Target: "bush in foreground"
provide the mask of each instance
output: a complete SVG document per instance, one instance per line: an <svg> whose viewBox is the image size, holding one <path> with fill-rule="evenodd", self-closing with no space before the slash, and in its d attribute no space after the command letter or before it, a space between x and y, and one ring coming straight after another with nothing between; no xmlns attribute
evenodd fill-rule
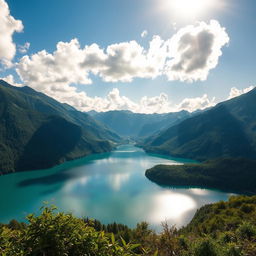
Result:
<svg viewBox="0 0 256 256"><path fill-rule="evenodd" d="M126 243L124 240L122 245L120 245L115 241L114 236L109 237L102 231L97 231L92 227L87 224L81 219L75 217L70 214L59 213L55 213L53 207L44 207L40 216L37 217L32 214L27 217L29 223L25 228L19 229L13 229L3 226L1 230L0 247L0 255L13 256L28 255L35 256L39 255L52 256L76 255L87 256L120 256L118 255L127 256L136 255L133 251L138 245Z"/></svg>
<svg viewBox="0 0 256 256"><path fill-rule="evenodd" d="M21 223L13 220L7 225L0 224L0 256L21 256L25 255L34 256L124 256L142 255L149 256L256 256L256 196L232 196L227 203L226 201L204 206L198 210L191 222L185 227L179 230L164 223L162 232L158 234L149 229L149 225L145 222L137 224L136 228L131 229L124 225L115 223L105 225L96 220L81 219L75 217L70 214L59 213L52 207L43 207L40 215L36 216L32 214L27 217L28 224Z"/></svg>

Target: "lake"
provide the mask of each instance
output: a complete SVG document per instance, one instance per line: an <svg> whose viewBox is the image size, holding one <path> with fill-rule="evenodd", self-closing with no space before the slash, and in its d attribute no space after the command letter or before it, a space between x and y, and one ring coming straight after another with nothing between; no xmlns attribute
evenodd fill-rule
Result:
<svg viewBox="0 0 256 256"><path fill-rule="evenodd" d="M33 212L37 213L45 200L57 206L60 211L70 212L79 217L86 217L95 218L104 223L116 222L126 224L131 227L135 227L138 222L145 221L149 222L151 227L158 231L161 230L161 222L167 220L169 224L174 224L179 227L188 223L192 218L196 210L203 205L223 200L227 200L231 194L215 190L197 188L167 187L162 187L148 180L145 176L145 170L152 167L157 164L173 164L191 162L190 160L173 158L157 155L147 154L143 150L132 145L122 145L111 153L97 154L77 160L68 162L50 169L10 174L11 175L0 176L0 185L1 191L0 204L1 208L0 215L0 222L6 223L12 219L24 221L26 215Z"/></svg>

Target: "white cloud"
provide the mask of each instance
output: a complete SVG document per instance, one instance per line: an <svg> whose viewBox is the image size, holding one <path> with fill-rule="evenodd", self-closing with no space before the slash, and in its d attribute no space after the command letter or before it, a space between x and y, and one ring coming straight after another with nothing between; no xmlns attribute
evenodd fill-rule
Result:
<svg viewBox="0 0 256 256"><path fill-rule="evenodd" d="M13 41L12 38L14 32L20 32L23 30L23 26L21 21L19 20L15 20L15 18L10 15L10 11L8 6L6 2L4 0L0 0L0 25L1 23L0 30L0 59L4 64L7 63L10 67L10 62L13 58L15 56L16 50L16 46Z"/></svg>
<svg viewBox="0 0 256 256"><path fill-rule="evenodd" d="M125 96L120 95L120 91L116 88L114 88L108 93L106 97L90 97L84 92L77 92L73 86L73 91L59 93L54 95L54 98L62 102L68 103L78 109L78 110L88 112L86 111L94 110L100 112L104 112L114 110L129 110L136 113L145 113L149 114L154 113L162 113L175 112L185 110L192 112L198 109L202 109L210 107L215 105L214 100L215 99L209 100L206 94L201 97L195 98L188 98L184 100L179 104L176 105L172 104L168 97L165 93L160 93L160 96L150 97L144 96L137 102L134 101Z"/></svg>
<svg viewBox="0 0 256 256"><path fill-rule="evenodd" d="M30 48L30 44L31 43L27 42L23 45L19 45L18 48L19 52L23 54L25 54L28 50Z"/></svg>
<svg viewBox="0 0 256 256"><path fill-rule="evenodd" d="M91 73L97 75L107 82L130 82L135 78L155 78L161 75L167 75L169 79L185 81L203 80L207 78L210 69L214 68L218 64L218 59L221 54L221 47L227 43L229 39L227 34L217 21L211 21L209 25L203 22L201 22L194 26L188 26L180 30L170 39L166 41L162 40L159 36L154 36L150 42L147 50L135 41L123 42L110 45L103 49L96 44L94 44L81 48L77 39L74 39L69 42L58 42L56 52L50 53L44 50L30 56L24 56L18 64L17 71L23 81L33 87L44 92L53 91L69 90L70 84L90 84L92 82L89 76Z"/></svg>
<svg viewBox="0 0 256 256"><path fill-rule="evenodd" d="M198 80L206 80L210 70L217 66L219 58L222 54L221 48L229 42L229 37L224 28L215 20L211 20L209 24L201 22L194 26L190 25L180 29L169 41L170 59L166 64L166 69L165 73L170 80L178 80L191 82Z"/></svg>
<svg viewBox="0 0 256 256"><path fill-rule="evenodd" d="M176 105L176 108L180 110L186 110L190 112L192 112L196 110L201 109L201 110L207 108L212 107L216 105L215 98L209 99L206 93L201 97L189 98L185 98L180 104Z"/></svg>
<svg viewBox="0 0 256 256"><path fill-rule="evenodd" d="M91 97L87 96L84 92L80 93L79 97L69 97L69 99L65 98L68 103L72 103L72 105L76 104L75 107L83 111L95 110L99 112L103 112L113 110L129 110L133 112L140 113L164 113L170 111L170 103L168 102L168 98L165 94L160 94L160 96L149 98L151 97L142 97L138 104L127 97L121 96L119 91L117 88L113 88L107 95L105 98L97 97ZM81 100L74 102L74 98L78 98Z"/></svg>
<svg viewBox="0 0 256 256"><path fill-rule="evenodd" d="M178 111L178 109L173 108L171 105L171 103L168 98L168 95L164 93L160 93L160 95L158 96L152 97L148 97L146 96L142 97L139 103L138 110L140 110L136 112L147 113L165 113L169 112Z"/></svg>
<svg viewBox="0 0 256 256"><path fill-rule="evenodd" d="M30 57L26 55L27 56L22 57L20 61L17 65L16 71L24 82L26 84L30 86L35 89L52 96L59 93L67 92L71 92L75 91L75 87L69 86L74 83L77 84L88 84L92 82L88 77L88 71L80 65L84 58L84 51L86 50L80 49L79 43L77 39L73 39L68 43L58 42L56 51L51 54L44 50L39 52L35 54Z"/></svg>
<svg viewBox="0 0 256 256"><path fill-rule="evenodd" d="M95 74L98 74L105 82L131 82L135 77L142 78L154 78L161 74L161 70L163 69L166 57L166 47L163 40L158 36L154 36L152 40L150 41L148 50L145 49L135 41L125 42L109 45L105 51L95 44L85 47L84 54L84 60L81 66Z"/></svg>
<svg viewBox="0 0 256 256"><path fill-rule="evenodd" d="M23 85L24 84L16 83L13 76L14 75L9 74L11 75L7 75L6 77L0 77L0 80L3 80L11 85L17 86L18 87L22 87Z"/></svg>
<svg viewBox="0 0 256 256"><path fill-rule="evenodd" d="M146 30L144 30L141 34L142 39L143 38L147 36L148 35L148 31Z"/></svg>
<svg viewBox="0 0 256 256"><path fill-rule="evenodd" d="M183 100L180 104L174 104L169 100L168 95L164 93L160 93L160 95L152 97L144 96L137 102L134 101L125 96L120 95L120 91L116 88L114 88L108 93L106 97L91 97L87 95L84 91L78 92L76 88L69 86L71 87L66 87L61 90L58 88L52 88L46 92L48 95L63 103L66 103L72 106L81 111L88 112L86 111L94 110L100 112L104 112L114 110L129 110L136 113L145 113L149 114L154 113L162 113L175 112L185 110L192 112L198 109L202 109L214 106L215 105L214 98L211 101L206 94L201 97L193 98L187 98ZM25 85L14 82L14 75L9 75L0 79L5 81L12 85L20 87Z"/></svg>
<svg viewBox="0 0 256 256"><path fill-rule="evenodd" d="M90 73L101 76L104 81L111 82L127 82L132 81L134 77L146 78L153 78L159 75L164 65L166 53L166 48L163 41L159 36L155 36L151 41L147 51L135 41L126 42L122 43L109 45L105 51L95 44L81 48L77 39L74 39L67 43L62 42L58 42L56 51L51 54L44 50L32 55L31 57L27 55L21 58L16 70L22 80L30 86L45 93L51 93L55 91L69 91L71 84L89 84L93 81L88 77Z"/></svg>
<svg viewBox="0 0 256 256"><path fill-rule="evenodd" d="M62 102L66 102L80 110L85 111L94 109L98 111L118 110L127 109L134 112L149 113L162 113L184 109L192 111L209 107L214 105L214 100L210 100L206 95L197 98L185 99L179 104L175 105L171 105L167 95L162 92L159 96L151 97L145 96L137 103L124 96L121 96L118 89L113 89L105 98L95 97L90 97L84 92L79 92L74 85L79 84L92 84L91 74L101 77L103 81L110 82L130 82L135 78L154 78L161 75L167 75L169 79L174 79L188 81L201 80L206 79L210 69L214 68L218 64L218 59L221 54L221 47L228 43L229 38L227 34L217 21L212 21L208 24L201 22L194 26L188 26L178 31L171 39L164 41L158 36L154 36L151 40L147 49L135 41L123 42L110 45L103 49L95 43L81 48L78 40L74 39L69 42L59 42L56 47L56 50L52 53L43 50L30 56L26 55L22 57L16 67L16 70L23 82L31 87L48 95Z"/></svg>
<svg viewBox="0 0 256 256"><path fill-rule="evenodd" d="M230 91L228 99L233 99L231 98L237 97L241 95L250 91L256 87L254 86L249 86L248 88L242 89L237 89L236 87L232 87Z"/></svg>

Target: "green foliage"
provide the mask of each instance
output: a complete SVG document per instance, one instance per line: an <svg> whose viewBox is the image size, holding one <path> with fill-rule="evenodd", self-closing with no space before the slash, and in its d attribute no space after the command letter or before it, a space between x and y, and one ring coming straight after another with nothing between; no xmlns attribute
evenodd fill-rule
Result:
<svg viewBox="0 0 256 256"><path fill-rule="evenodd" d="M247 209L247 206L256 206L256 196L233 196L226 202L220 202L215 204L207 205L198 210L191 222L185 227L179 230L173 226L169 226L166 222L162 224L163 228L162 233L156 233L150 229L146 222L139 223L133 230L124 225L115 223L104 225L97 221L77 218L70 214L58 213L54 207L43 207L40 215L38 216L31 214L27 216L28 223L26 224L13 220L7 225L0 225L0 256L21 256L25 255L34 256L81 256L122 256L142 255L149 256L256 256L256 210L254 208L248 212L241 211L242 208ZM116 233L113 233L104 231L107 227ZM125 230L127 237L122 237Z"/></svg>
<svg viewBox="0 0 256 256"><path fill-rule="evenodd" d="M216 244L210 239L203 239L196 242L194 248L194 252L193 252L195 256L218 256L218 252Z"/></svg>
<svg viewBox="0 0 256 256"><path fill-rule="evenodd" d="M216 188L224 190L248 193L256 193L256 160L245 159L241 158L236 159L230 158L223 158L221 159L210 160L202 163L195 164L173 165L158 165L146 171L146 177L159 184L170 185L191 186L195 186L212 188ZM255 205L247 205L242 207L241 211L246 213L254 210ZM226 207L223 203L218 206Z"/></svg>
<svg viewBox="0 0 256 256"><path fill-rule="evenodd" d="M230 244L229 247L226 252L226 256L240 256L245 255L242 253L242 249L237 246L234 244Z"/></svg>
<svg viewBox="0 0 256 256"><path fill-rule="evenodd" d="M0 244L0 251L1 255L8 255L12 256L17 255L29 255L33 256L46 255L53 255L57 256L70 255L110 256L119 255L127 256L136 255L133 251L140 245L127 243L122 239L122 246L113 237L109 238L103 231L97 231L82 220L74 217L70 214L59 213L55 213L55 208L49 207L43 207L41 215L37 216L32 214L27 217L29 224L21 230L11 229L4 226L0 231L1 235Z"/></svg>
<svg viewBox="0 0 256 256"><path fill-rule="evenodd" d="M247 222L245 222L241 224L237 230L238 236L239 234L240 239L246 239L250 240L255 237L256 237L256 226L251 223Z"/></svg>

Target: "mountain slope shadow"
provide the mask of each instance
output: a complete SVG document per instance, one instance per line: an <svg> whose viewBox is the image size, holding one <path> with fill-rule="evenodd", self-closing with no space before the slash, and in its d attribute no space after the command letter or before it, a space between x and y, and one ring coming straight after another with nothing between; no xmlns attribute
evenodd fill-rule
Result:
<svg viewBox="0 0 256 256"><path fill-rule="evenodd" d="M75 148L82 136L82 131L80 127L59 117L53 116L48 119L46 123L42 124L40 128L35 132L30 140L25 147L25 149L22 155L19 159L16 166L17 170L21 171L24 170L29 170L38 169L38 166L43 169L44 168L48 168L52 166L62 162L67 158L67 154Z"/></svg>

